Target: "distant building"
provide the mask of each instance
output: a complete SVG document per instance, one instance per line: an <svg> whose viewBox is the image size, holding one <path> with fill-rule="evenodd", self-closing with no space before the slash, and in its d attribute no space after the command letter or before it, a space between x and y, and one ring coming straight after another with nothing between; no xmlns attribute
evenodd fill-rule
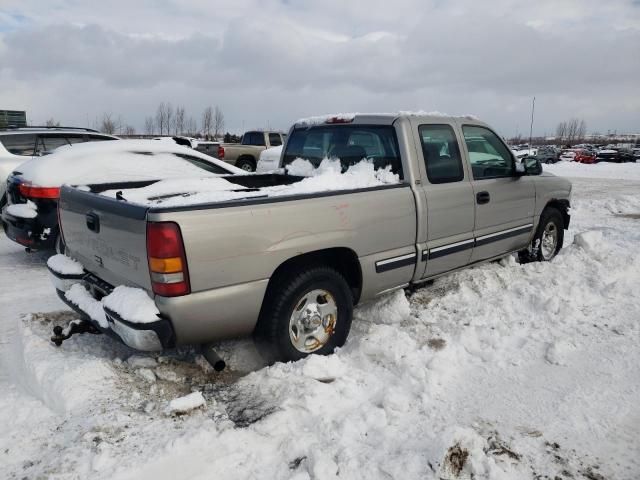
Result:
<svg viewBox="0 0 640 480"><path fill-rule="evenodd" d="M0 110L0 128L5 127L11 126L20 127L27 127L26 118L26 112L24 111L4 110Z"/></svg>

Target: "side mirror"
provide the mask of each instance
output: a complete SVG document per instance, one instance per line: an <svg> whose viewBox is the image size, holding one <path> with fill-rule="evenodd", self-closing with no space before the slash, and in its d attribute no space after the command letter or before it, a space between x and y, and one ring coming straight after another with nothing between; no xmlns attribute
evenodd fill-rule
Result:
<svg viewBox="0 0 640 480"><path fill-rule="evenodd" d="M540 161L535 157L526 157L523 161L523 166L527 175L540 175L543 171L542 165Z"/></svg>

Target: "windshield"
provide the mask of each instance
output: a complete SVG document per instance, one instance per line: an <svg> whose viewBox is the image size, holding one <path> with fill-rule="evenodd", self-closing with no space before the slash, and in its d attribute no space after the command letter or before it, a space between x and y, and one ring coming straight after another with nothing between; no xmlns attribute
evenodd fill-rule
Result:
<svg viewBox="0 0 640 480"><path fill-rule="evenodd" d="M367 125L321 125L295 129L288 140L283 160L283 167L299 158L310 161L317 168L324 158L339 158L344 170L364 159L370 159L374 164L375 168L383 168L390 164L392 172L398 174L402 179L402 169L395 129L391 126Z"/></svg>

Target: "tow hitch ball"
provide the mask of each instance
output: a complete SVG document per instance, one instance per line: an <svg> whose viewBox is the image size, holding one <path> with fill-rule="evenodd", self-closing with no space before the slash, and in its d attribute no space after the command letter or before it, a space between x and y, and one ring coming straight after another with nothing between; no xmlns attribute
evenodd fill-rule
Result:
<svg viewBox="0 0 640 480"><path fill-rule="evenodd" d="M72 335L84 333L98 334L102 333L88 321L78 319L70 321L66 327L56 326L53 329L53 335L50 340L57 346L60 347L63 341L69 339Z"/></svg>

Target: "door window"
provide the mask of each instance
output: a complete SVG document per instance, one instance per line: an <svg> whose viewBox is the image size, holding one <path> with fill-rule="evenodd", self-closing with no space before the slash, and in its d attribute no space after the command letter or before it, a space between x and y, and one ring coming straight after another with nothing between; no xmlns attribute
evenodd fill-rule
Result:
<svg viewBox="0 0 640 480"><path fill-rule="evenodd" d="M269 142L272 147L282 145L282 141L280 135L281 134L274 133L270 133L269 136Z"/></svg>
<svg viewBox="0 0 640 480"><path fill-rule="evenodd" d="M488 129L480 126L463 126L463 131L471 165L474 179L481 179L507 177L513 176L514 170L514 166L512 154L495 133Z"/></svg>
<svg viewBox="0 0 640 480"><path fill-rule="evenodd" d="M429 182L433 184L456 182L463 180L464 174L460 152L455 134L451 126L447 125L421 125L419 128L420 139Z"/></svg>

